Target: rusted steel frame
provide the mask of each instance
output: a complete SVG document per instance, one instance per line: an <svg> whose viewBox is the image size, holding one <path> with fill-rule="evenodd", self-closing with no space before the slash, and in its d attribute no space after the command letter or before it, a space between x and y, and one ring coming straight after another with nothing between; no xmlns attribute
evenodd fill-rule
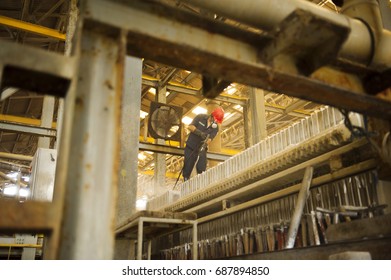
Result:
<svg viewBox="0 0 391 280"><path fill-rule="evenodd" d="M109 35L84 25L82 30L78 30L82 33L79 49L78 81L75 90L76 94L73 117L70 126L71 132L69 152L70 156L67 164L63 167L66 171L66 178L62 178L65 189L65 202L61 232L61 245L59 255L59 259L112 259L114 247L114 231L117 189L119 153L120 104L122 96L125 58L125 45L126 39L121 30L117 29Z"/></svg>
<svg viewBox="0 0 391 280"><path fill-rule="evenodd" d="M15 87L52 95L64 97L66 94L73 76L74 71L75 59L71 57L66 57L62 55L27 46L4 41L1 41L0 56L0 77L1 83L0 87Z"/></svg>
<svg viewBox="0 0 391 280"><path fill-rule="evenodd" d="M0 199L0 207L2 210L0 222L0 233L16 233L14 232L22 233L24 232L29 233L50 233L54 227L57 217L52 204L47 202L26 201L23 204L16 200Z"/></svg>
<svg viewBox="0 0 391 280"><path fill-rule="evenodd" d="M179 22L172 18L170 14L155 14L153 7L146 11L106 1L99 0L95 1L87 1L88 19L94 26L111 33L114 27L127 29L128 33L128 41L127 45L128 53L135 56L146 58L169 65L220 78L224 80L232 81L304 99L386 119L391 119L391 102L383 100L344 88L343 82L339 85L333 85L303 76L283 73L259 63L259 45L250 43L244 40L240 40L216 33L212 26L194 26L189 23ZM240 30L236 29L232 32L237 33L237 38L242 38ZM342 72L340 78L334 80L345 80ZM112 13L107 13L108 8Z"/></svg>

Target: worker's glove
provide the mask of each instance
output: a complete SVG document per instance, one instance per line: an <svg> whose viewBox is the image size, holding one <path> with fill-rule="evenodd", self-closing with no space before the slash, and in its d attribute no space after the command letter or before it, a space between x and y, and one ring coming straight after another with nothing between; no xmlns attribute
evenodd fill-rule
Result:
<svg viewBox="0 0 391 280"><path fill-rule="evenodd" d="M201 140L205 140L207 138L207 134L203 132L198 129L196 129L192 132L203 139Z"/></svg>

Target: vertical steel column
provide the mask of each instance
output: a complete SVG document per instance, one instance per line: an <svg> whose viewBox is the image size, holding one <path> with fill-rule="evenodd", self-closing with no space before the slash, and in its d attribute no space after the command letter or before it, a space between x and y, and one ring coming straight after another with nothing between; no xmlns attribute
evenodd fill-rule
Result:
<svg viewBox="0 0 391 280"><path fill-rule="evenodd" d="M142 260L143 242L143 224L144 220L140 217L138 223L138 231L137 248L137 260Z"/></svg>
<svg viewBox="0 0 391 280"><path fill-rule="evenodd" d="M244 135L244 141L245 147L246 149L252 146L253 146L252 138L251 133L251 127L250 122L251 118L250 115L251 113L249 109L250 105L250 100L248 99L246 103L247 104L243 106L243 117Z"/></svg>
<svg viewBox="0 0 391 280"><path fill-rule="evenodd" d="M208 151L213 152L217 152L217 153L221 152L221 125L219 125L219 131L218 133L213 140L208 146ZM208 100L206 103L208 113L211 113L216 107L220 106L220 102L217 102L212 100ZM219 162L217 161L209 160L208 163L208 167L210 168L214 166L218 165Z"/></svg>
<svg viewBox="0 0 391 280"><path fill-rule="evenodd" d="M117 225L123 223L129 216L135 212L135 206L137 193L138 179L138 154L139 138L140 122L131 120L138 120L141 106L141 92L142 70L142 59L127 56L125 61L124 82L124 86L122 100L121 114L120 153L119 187L118 191L116 220ZM129 253L134 251L134 240L116 240L115 252L114 259L126 259L132 255Z"/></svg>
<svg viewBox="0 0 391 280"><path fill-rule="evenodd" d="M165 186L166 160L166 155L164 154L155 153L154 156L155 167L154 168L154 182L155 184L154 189L154 193L157 194L159 189L160 188ZM156 94L155 98L155 102L166 103L166 94L167 90L166 86L162 86L164 87L159 87ZM155 144L165 144L165 140L161 139L157 139Z"/></svg>
<svg viewBox="0 0 391 280"><path fill-rule="evenodd" d="M197 260L198 256L198 222L196 221L195 220L192 224L192 233L193 249L192 248L193 256L193 260Z"/></svg>
<svg viewBox="0 0 391 280"><path fill-rule="evenodd" d="M68 25L66 29L66 38L64 48L64 52L65 56L71 56L74 48L72 42L76 30L79 10L77 6L77 0L70 0L69 15ZM60 141L62 132L63 124L65 101L63 98L59 98L58 110L57 115L57 122L56 129L57 133L56 141L53 148L57 149L60 145Z"/></svg>
<svg viewBox="0 0 391 280"><path fill-rule="evenodd" d="M78 80L72 126L70 156L67 167L64 214L61 240L60 259L112 259L114 244L114 226L115 200L117 193L118 166L119 159L118 138L120 123L120 103L122 95L124 61L126 40L124 36L117 34L106 35L94 30L83 28L82 33Z"/></svg>
<svg viewBox="0 0 391 280"><path fill-rule="evenodd" d="M43 103L42 113L41 118L41 127L50 128L52 128L53 117L54 109L55 98L52 96L44 96ZM50 137L39 137L38 142L38 147L41 148L50 148Z"/></svg>
<svg viewBox="0 0 391 280"><path fill-rule="evenodd" d="M54 149L56 149L59 147L60 143L59 143L61 138L62 128L63 119L65 102L64 103L64 98L59 98L59 102L57 112L56 132L56 140L54 144Z"/></svg>
<svg viewBox="0 0 391 280"><path fill-rule="evenodd" d="M258 143L267 137L266 122L266 114L265 105L264 92L262 89L252 88L251 87L249 95L249 102L251 129L251 133L252 145Z"/></svg>
<svg viewBox="0 0 391 280"><path fill-rule="evenodd" d="M121 127L120 138L121 142L120 153L119 191L118 200L118 204L117 225L126 220L135 210L135 205L137 190L138 158L139 135L140 125L140 121L134 121L139 119L139 114L141 106L141 93L142 71L142 59L131 57L126 57L124 77L124 87L121 107Z"/></svg>

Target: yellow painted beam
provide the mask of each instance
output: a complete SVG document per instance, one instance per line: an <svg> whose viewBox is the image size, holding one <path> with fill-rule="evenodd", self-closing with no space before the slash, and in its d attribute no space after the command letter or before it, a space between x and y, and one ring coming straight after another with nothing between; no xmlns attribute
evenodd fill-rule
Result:
<svg viewBox="0 0 391 280"><path fill-rule="evenodd" d="M240 152L239 150L222 148L221 151L222 154L229 155L235 155ZM141 142L145 142L153 144L155 143L155 139L151 137L144 138L144 136L139 136L139 141ZM172 147L180 147L180 145L178 141L165 141L165 144Z"/></svg>
<svg viewBox="0 0 391 280"><path fill-rule="evenodd" d="M0 16L0 24L13 28L19 29L25 31L43 36L45 36L65 41L66 37L66 34L60 33L59 31L49 28L34 24L22 21L16 19L3 16Z"/></svg>
<svg viewBox="0 0 391 280"><path fill-rule="evenodd" d="M281 106L276 104L272 104L267 102L265 102L265 105L271 107L278 109L284 110L288 107ZM304 114L309 116L310 115L312 114L308 111L299 109L296 109L291 112L294 112Z"/></svg>
<svg viewBox="0 0 391 280"><path fill-rule="evenodd" d="M178 178L179 174L179 173L166 172L165 176L168 178L172 178L174 179ZM139 169L138 173L145 175L153 176L154 175L154 171L153 170L149 170L141 171Z"/></svg>
<svg viewBox="0 0 391 280"><path fill-rule="evenodd" d="M41 124L41 120L39 119L34 119L30 118L22 117L17 116L0 114L0 121L10 122L15 123L26 125L35 126L40 126ZM54 121L51 128L55 129L56 128L56 124Z"/></svg>
<svg viewBox="0 0 391 280"><path fill-rule="evenodd" d="M2 243L1 242L0 247L10 247L27 248L40 248L44 247L42 245L34 244L15 244L17 243L10 244L6 243Z"/></svg>

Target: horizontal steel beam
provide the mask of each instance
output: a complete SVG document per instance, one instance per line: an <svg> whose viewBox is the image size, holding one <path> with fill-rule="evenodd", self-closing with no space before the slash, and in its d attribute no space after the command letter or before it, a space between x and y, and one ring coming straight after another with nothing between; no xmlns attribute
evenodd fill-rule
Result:
<svg viewBox="0 0 391 280"><path fill-rule="evenodd" d="M66 37L66 34L61 33L57 30L38 25L8 17L2 16L0 16L0 25L4 25L13 28L19 29L25 31L43 36L45 36L63 41L65 41Z"/></svg>
<svg viewBox="0 0 391 280"><path fill-rule="evenodd" d="M0 40L0 72L1 88L14 87L33 91L44 94L48 94L65 97L74 74L76 58L64 56L64 55L44 50L15 43Z"/></svg>
<svg viewBox="0 0 391 280"><path fill-rule="evenodd" d="M28 118L24 117L16 116L12 115L0 114L0 122L17 123L22 124L20 125L36 126L40 126L41 124L41 120L39 119ZM56 128L57 124L56 122L52 122L52 127L50 128Z"/></svg>
<svg viewBox="0 0 391 280"><path fill-rule="evenodd" d="M167 86L167 90L171 92L196 96L202 96L201 90L196 89L172 84L169 83ZM266 104L264 108L268 111L277 113L282 114L288 114L297 117L307 117L309 114L298 112L294 110L288 110L288 107L284 109L285 108L280 108L271 104ZM243 98L235 98L224 95L218 95L214 100L236 104L243 106L247 106L247 101ZM143 79L143 84L148 86L157 87L158 82L149 80ZM307 102L306 100L302 102Z"/></svg>
<svg viewBox="0 0 391 280"><path fill-rule="evenodd" d="M19 124L9 123L0 122L0 130L11 131L19 132L21 133L32 134L40 136L51 137L56 137L56 130L42 127L32 126L28 126Z"/></svg>
<svg viewBox="0 0 391 280"><path fill-rule="evenodd" d="M21 203L15 200L1 199L0 197L0 207L2 211L0 222L0 232L5 233L16 233L14 232L23 233L25 232L30 233L44 233L52 231L54 228L56 223L57 215L52 203L46 202L28 201Z"/></svg>
<svg viewBox="0 0 391 280"><path fill-rule="evenodd" d="M166 87L168 91L177 93L182 94L196 96L203 97L201 89L192 88L190 87L186 87L175 84L169 82ZM246 106L246 100L242 98L236 98L223 95L222 95L215 97L215 100L234 104L238 104L242 106ZM142 83L147 86L155 87L156 89L159 85L159 82L143 78Z"/></svg>
<svg viewBox="0 0 391 280"><path fill-rule="evenodd" d="M333 79L333 81L322 82L313 78L281 72L259 62L259 50L261 46L259 42L252 43L244 39L242 30L232 27L231 33L218 34L217 21L211 21L206 24L205 19L201 20L193 14L178 10L170 10L166 7L148 5L139 1L126 2L126 5L102 0L87 0L85 8L86 25L93 29L100 25L101 30L111 32L115 29L128 31L128 52L135 56L146 58L175 67L189 70L206 75L217 77L221 79L235 82L320 103L385 119L391 119L391 102L363 94L347 83L343 83L346 79ZM344 77L346 73L340 73L340 78Z"/></svg>
<svg viewBox="0 0 391 280"><path fill-rule="evenodd" d="M139 149L142 150L147 151L151 151L157 153L169 154L174 155L183 156L185 151L181 148L175 147L156 144L144 143L140 142L139 145ZM232 156L228 155L222 154L217 153L209 152L207 154L207 159L211 160L220 161L224 161L230 158Z"/></svg>

